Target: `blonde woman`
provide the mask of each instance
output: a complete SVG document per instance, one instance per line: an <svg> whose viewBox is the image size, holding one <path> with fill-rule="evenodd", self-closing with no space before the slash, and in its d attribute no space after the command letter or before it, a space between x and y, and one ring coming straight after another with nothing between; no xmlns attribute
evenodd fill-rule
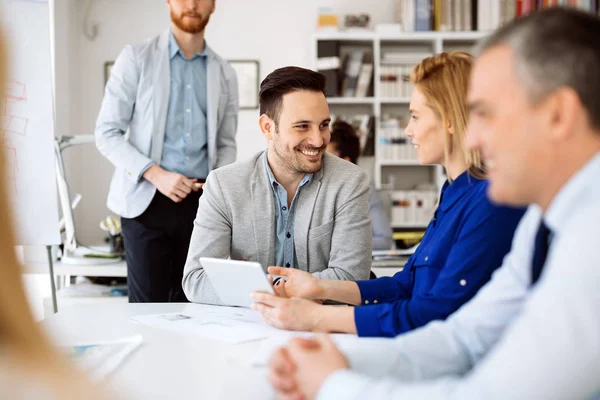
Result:
<svg viewBox="0 0 600 400"><path fill-rule="evenodd" d="M0 398L8 399L97 399L101 396L97 388L87 384L85 377L73 368L50 344L34 320L28 304L22 283L21 272L15 256L11 216L4 178L0 183ZM0 40L0 94L5 92L7 58L3 44ZM4 152L0 150L0 177L5 177L5 167Z"/></svg>
<svg viewBox="0 0 600 400"><path fill-rule="evenodd" d="M305 272L277 267L268 268L270 273L286 276L288 281L276 288L280 297L254 292L254 308L260 311L268 323L284 329L356 333L360 336L392 337L422 326L433 320L443 320L471 298L487 282L510 248L513 234L524 210L496 207L489 202L486 196L485 170L479 152L467 150L465 143L465 129L467 122L467 88L473 60L470 54L463 52L451 52L427 58L414 68L411 79L415 85L410 102L411 119L405 131L411 139L421 164L443 166L448 177L442 189L438 206L417 251L408 261L403 270L392 277L357 282L320 280ZM311 300L333 300L353 305L345 308L317 304Z"/></svg>

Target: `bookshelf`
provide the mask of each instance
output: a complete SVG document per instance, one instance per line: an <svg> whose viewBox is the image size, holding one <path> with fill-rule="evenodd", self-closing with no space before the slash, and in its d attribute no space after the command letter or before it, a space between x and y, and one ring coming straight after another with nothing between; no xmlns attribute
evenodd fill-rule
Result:
<svg viewBox="0 0 600 400"><path fill-rule="evenodd" d="M413 65L425 57L445 51L464 50L470 52L478 40L486 36L488 32L409 32L393 34L369 31L359 32L316 32L312 38L311 54L314 68L325 74L328 80L335 79L335 83L329 87L328 99L332 116L348 119L367 113L373 117L372 132L361 131L360 135L372 135L361 140L367 150L369 140L373 142L365 158L369 158L369 162L359 164L367 170L377 189L388 191L391 204L392 227L396 230L422 230L426 228L429 217L404 218L404 214L395 214L395 208L399 204L427 204L427 208L420 211L426 214L432 213L435 205L429 195L433 192L435 200L446 178L442 166L420 166L410 142L404 135L403 130L409 117L410 87L400 87L409 84L400 79L409 73ZM356 52L362 52L363 58L372 63L366 96L356 96L360 85L362 65L354 65L354 93L345 91L348 87L348 66ZM322 62L325 57L329 63L329 67ZM427 195L425 199L419 198L420 193ZM371 53L372 57L364 57L365 53ZM391 86L388 77L392 78ZM330 67L337 64L337 68Z"/></svg>
<svg viewBox="0 0 600 400"><path fill-rule="evenodd" d="M375 98L371 97L358 97L360 98L352 97L329 97L327 102L331 105L350 104L375 104Z"/></svg>

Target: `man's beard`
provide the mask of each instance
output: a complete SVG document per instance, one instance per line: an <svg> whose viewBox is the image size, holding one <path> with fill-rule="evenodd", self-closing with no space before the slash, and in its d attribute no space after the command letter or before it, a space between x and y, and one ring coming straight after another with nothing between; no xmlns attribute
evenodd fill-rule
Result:
<svg viewBox="0 0 600 400"><path fill-rule="evenodd" d="M171 10L171 20L178 28L187 33L195 34L203 31L208 23L210 18L210 13L204 19L201 14L188 12L184 13L179 16L175 15ZM186 16L199 17L191 19L186 17Z"/></svg>
<svg viewBox="0 0 600 400"><path fill-rule="evenodd" d="M306 162L302 159L302 155L295 149L289 153L285 147L279 148L277 144L273 148L279 162L279 165L288 171L294 174L300 174L315 173L319 171L322 167L323 154L321 154L321 160L317 163L311 164L313 163ZM323 148L319 149L323 151Z"/></svg>

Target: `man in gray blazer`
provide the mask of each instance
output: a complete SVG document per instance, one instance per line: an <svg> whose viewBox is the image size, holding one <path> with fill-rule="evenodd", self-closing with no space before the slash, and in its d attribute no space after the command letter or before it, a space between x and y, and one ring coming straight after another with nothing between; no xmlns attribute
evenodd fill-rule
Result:
<svg viewBox="0 0 600 400"><path fill-rule="evenodd" d="M215 7L214 0L190 2L182 0L167 0L172 22L170 29L142 43L125 47L113 66L97 121L95 133L98 150L116 167L108 197L108 207L122 217L122 226L128 269L129 302L162 302L187 300L180 286L202 184L211 170L235 161L238 102L237 80L233 69L204 43L204 30Z"/></svg>
<svg viewBox="0 0 600 400"><path fill-rule="evenodd" d="M183 287L188 299L193 302L221 304L199 261L200 257L232 258L259 262L265 270L270 264L304 270L324 279L360 280L368 278L371 260L371 224L369 212L369 181L365 173L358 167L325 152L330 136L329 126L330 120L328 105L324 93L325 79L322 74L302 68L286 67L274 71L262 81L259 95L260 113L259 126L268 143L268 150L255 155L251 159L214 170L209 174L199 206L184 272ZM235 287L235 276L231 284Z"/></svg>

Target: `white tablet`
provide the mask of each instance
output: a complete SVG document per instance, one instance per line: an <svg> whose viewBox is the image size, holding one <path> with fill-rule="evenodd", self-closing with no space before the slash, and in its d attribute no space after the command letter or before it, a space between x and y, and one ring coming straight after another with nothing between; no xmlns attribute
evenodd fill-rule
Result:
<svg viewBox="0 0 600 400"><path fill-rule="evenodd" d="M255 291L261 291L273 294L275 293L261 265L256 262L238 261L201 257L200 262L210 280L212 285L220 299L226 305L231 306L250 307L253 301L249 295Z"/></svg>

